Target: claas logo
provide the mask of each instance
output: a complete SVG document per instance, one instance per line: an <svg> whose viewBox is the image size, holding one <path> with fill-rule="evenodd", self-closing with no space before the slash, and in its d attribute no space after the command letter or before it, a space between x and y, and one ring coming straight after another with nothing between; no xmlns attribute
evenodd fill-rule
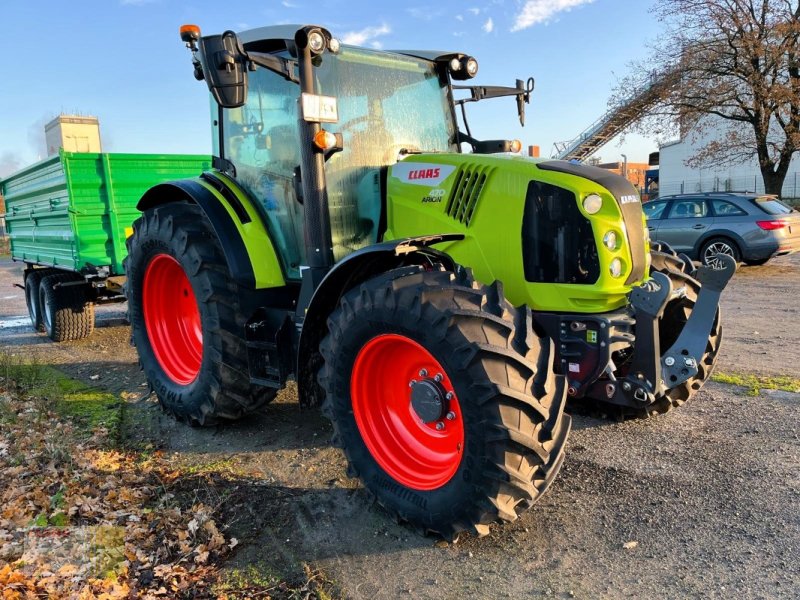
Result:
<svg viewBox="0 0 800 600"><path fill-rule="evenodd" d="M440 176L440 168L433 168L412 170L408 173L408 180L429 179L436 178Z"/></svg>

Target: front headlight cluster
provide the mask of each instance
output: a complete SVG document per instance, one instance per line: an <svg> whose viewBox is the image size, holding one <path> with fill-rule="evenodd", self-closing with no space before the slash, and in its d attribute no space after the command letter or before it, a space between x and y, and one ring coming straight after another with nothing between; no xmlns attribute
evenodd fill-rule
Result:
<svg viewBox="0 0 800 600"><path fill-rule="evenodd" d="M618 258L614 258L611 262L609 266L609 270L612 276L616 278L622 276L622 261Z"/></svg>
<svg viewBox="0 0 800 600"><path fill-rule="evenodd" d="M582 205L586 213L593 215L597 214L603 208L603 200L600 194L592 193L583 198ZM619 250L621 244L620 239L620 235L615 229L610 229L604 233L602 240L603 244L608 251L613 253ZM614 257L609 264L609 271L612 277L617 278L621 277L624 273L624 264L621 258Z"/></svg>
<svg viewBox="0 0 800 600"><path fill-rule="evenodd" d="M611 230L604 235L603 240L604 245L611 251L615 251L617 248L617 235L615 231Z"/></svg>

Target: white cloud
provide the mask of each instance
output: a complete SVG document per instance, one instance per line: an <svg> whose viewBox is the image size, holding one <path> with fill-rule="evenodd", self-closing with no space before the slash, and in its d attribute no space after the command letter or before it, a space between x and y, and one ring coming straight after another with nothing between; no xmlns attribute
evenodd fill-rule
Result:
<svg viewBox="0 0 800 600"><path fill-rule="evenodd" d="M358 31L353 31L345 33L341 38L342 43L351 45L362 46L369 42L375 48L374 43L380 43L375 40L377 37L389 34L392 30L385 22L379 26L367 27Z"/></svg>
<svg viewBox="0 0 800 600"><path fill-rule="evenodd" d="M158 0L120 0L120 4L124 6L141 6L152 3Z"/></svg>
<svg viewBox="0 0 800 600"><path fill-rule="evenodd" d="M467 10L474 15L476 15L480 14L481 10L482 9L475 7L471 7L473 8L468 8Z"/></svg>
<svg viewBox="0 0 800 600"><path fill-rule="evenodd" d="M461 14L455 16L455 18L456 20L462 22L464 18L463 15L459 15Z"/></svg>
<svg viewBox="0 0 800 600"><path fill-rule="evenodd" d="M516 17L513 25L511 31L518 31L539 23L547 22L556 14L564 11L568 11L575 7L593 2L595 0L527 0L519 13Z"/></svg>
<svg viewBox="0 0 800 600"><path fill-rule="evenodd" d="M298 8L300 7L296 4L287 0L282 0L281 4L282 4L283 7L293 9Z"/></svg>
<svg viewBox="0 0 800 600"><path fill-rule="evenodd" d="M491 33L493 31L494 27L493 19L490 17L484 24L482 27L483 31L487 33Z"/></svg>

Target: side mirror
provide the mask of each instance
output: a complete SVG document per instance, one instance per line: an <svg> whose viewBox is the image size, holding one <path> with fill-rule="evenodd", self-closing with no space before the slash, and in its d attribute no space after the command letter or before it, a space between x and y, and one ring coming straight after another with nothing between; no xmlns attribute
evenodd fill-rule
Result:
<svg viewBox="0 0 800 600"><path fill-rule="evenodd" d="M203 37L199 39L199 53L203 73L211 94L219 105L224 108L236 108L245 105L247 94L247 67L248 59L238 38L234 32L227 31L222 34Z"/></svg>
<svg viewBox="0 0 800 600"><path fill-rule="evenodd" d="M531 94L534 88L534 81L532 77L525 82L518 79L516 81L516 89L518 90L517 99L516 97L518 114L521 126L525 126L525 104L529 103Z"/></svg>

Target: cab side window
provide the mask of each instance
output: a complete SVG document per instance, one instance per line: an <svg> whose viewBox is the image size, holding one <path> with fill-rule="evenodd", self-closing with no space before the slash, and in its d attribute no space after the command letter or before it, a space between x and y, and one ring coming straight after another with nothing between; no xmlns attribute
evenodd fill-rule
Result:
<svg viewBox="0 0 800 600"><path fill-rule="evenodd" d="M300 164L297 117L297 85L265 69L258 69L250 73L247 102L242 108L224 110L225 155L236 167L236 180L251 196L263 206L271 239L280 257L287 277L297 280L300 276L300 265L304 263L303 206L297 201L295 186L295 170Z"/></svg>

